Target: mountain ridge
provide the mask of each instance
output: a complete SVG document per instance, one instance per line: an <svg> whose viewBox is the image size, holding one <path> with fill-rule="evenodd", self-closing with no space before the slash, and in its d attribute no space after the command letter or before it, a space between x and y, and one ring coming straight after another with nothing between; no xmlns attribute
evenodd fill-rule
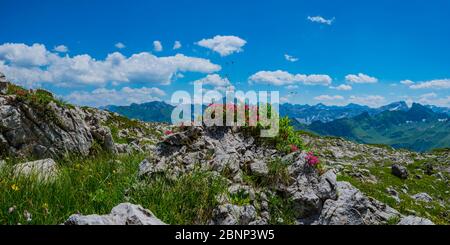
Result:
<svg viewBox="0 0 450 245"><path fill-rule="evenodd" d="M380 113L371 115L367 112L361 114L355 117L339 119L325 123L318 121L309 125L299 124L295 124L296 128L313 132L326 136L334 136L343 137L360 143L379 144L383 144L390 145L396 148L405 148L416 151L427 151L437 148L446 148L450 146L450 116L444 113L435 113L429 108L415 102L407 111L400 110L396 111L384 111Z"/></svg>

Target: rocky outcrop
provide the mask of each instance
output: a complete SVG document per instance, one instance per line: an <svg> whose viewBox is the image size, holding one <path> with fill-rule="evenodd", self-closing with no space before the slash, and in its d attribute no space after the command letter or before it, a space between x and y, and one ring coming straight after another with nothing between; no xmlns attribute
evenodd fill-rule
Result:
<svg viewBox="0 0 450 245"><path fill-rule="evenodd" d="M162 221L155 217L151 211L145 209L141 206L128 203L122 203L112 209L111 213L106 215L87 215L85 216L77 214L70 216L68 220L63 223L66 225L166 225Z"/></svg>
<svg viewBox="0 0 450 245"><path fill-rule="evenodd" d="M139 167L139 176L144 177L151 177L157 174L165 175L170 178L177 178L182 175L199 168L208 171L212 171L216 175L226 179L229 186L227 194L218 197L219 205L214 209L211 224L233 225L238 224L268 224L271 218L267 196L277 195L285 199L292 201L294 214L298 224L341 225L341 224L360 225L387 224L391 220L402 215L388 206L366 196L350 184L346 182L337 182L334 169L321 174L313 167L307 164L307 152L296 152L286 155L256 142L254 138L235 128L225 127L190 127L166 137L157 146L152 157L142 162ZM288 176L274 176L269 167L275 160L285 165L282 171ZM250 175L263 181L255 185L242 178L245 175ZM236 204L231 196L237 193L245 198L245 204Z"/></svg>
<svg viewBox="0 0 450 245"><path fill-rule="evenodd" d="M357 189L347 182L337 182L337 189L338 196L337 200L329 199L325 202L323 209L317 222L317 224L324 225L371 225L386 224L389 219L402 216L397 211L375 200L368 198Z"/></svg>
<svg viewBox="0 0 450 245"><path fill-rule="evenodd" d="M91 114L77 107L70 107L58 106L55 102L51 102L42 107L38 107L14 95L4 95L0 97L0 151L4 154L16 156L33 156L41 158L48 157L58 157L67 154L73 154L88 155L93 144L96 138L105 139L111 139L111 134L107 130L100 132L95 130L99 125L90 125L86 120Z"/></svg>
<svg viewBox="0 0 450 245"><path fill-rule="evenodd" d="M87 156L94 150L101 149L111 153L123 153L130 154L134 152L142 152L151 150L151 145L158 141L158 139L167 125L138 122L126 119L116 114L92 108L79 107L63 103L57 99L49 92L42 90L26 90L12 84L0 72L0 155L8 155L16 157L53 158L62 157L69 154ZM129 141L129 143L115 144L112 128L116 130L115 137Z"/></svg>

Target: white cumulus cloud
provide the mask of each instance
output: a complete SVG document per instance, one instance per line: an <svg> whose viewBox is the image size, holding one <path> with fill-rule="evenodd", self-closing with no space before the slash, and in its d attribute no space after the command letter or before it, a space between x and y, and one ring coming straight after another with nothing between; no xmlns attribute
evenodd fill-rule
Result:
<svg viewBox="0 0 450 245"><path fill-rule="evenodd" d="M299 88L299 86L297 85L289 85L285 87L286 89L290 90L294 90Z"/></svg>
<svg viewBox="0 0 450 245"><path fill-rule="evenodd" d="M321 16L308 16L307 19L312 22L323 24L329 25L333 25L331 24L333 23L335 19L334 18L332 19L327 19Z"/></svg>
<svg viewBox="0 0 450 245"><path fill-rule="evenodd" d="M44 45L40 44L34 44L31 46L21 43L7 43L0 46L0 60L4 60L10 63L22 66L40 66L47 65L52 57L49 56L56 56L48 51Z"/></svg>
<svg viewBox="0 0 450 245"><path fill-rule="evenodd" d="M367 96L350 96L348 102L362 105L366 105L370 107L379 107L385 104L386 100L383 96L377 95L369 95Z"/></svg>
<svg viewBox="0 0 450 245"><path fill-rule="evenodd" d="M297 62L299 59L295 57L288 54L285 54L284 56L287 61L292 62Z"/></svg>
<svg viewBox="0 0 450 245"><path fill-rule="evenodd" d="M442 97L443 98L439 97L436 93L426 93L428 94L423 94L419 96L418 101L419 103L427 105L432 105L446 107L450 107L450 96Z"/></svg>
<svg viewBox="0 0 450 245"><path fill-rule="evenodd" d="M328 101L339 100L343 100L344 98L343 96L339 95L322 95L314 97L315 100L322 101Z"/></svg>
<svg viewBox="0 0 450 245"><path fill-rule="evenodd" d="M165 92L158 88L153 87L151 88L144 87L140 88L135 88L125 87L119 90L113 89L98 88L90 92L84 91L76 91L64 97L67 100L72 103L80 105L87 105L96 107L110 105L128 105L134 103L141 103L153 101L160 101L161 97L165 95Z"/></svg>
<svg viewBox="0 0 450 245"><path fill-rule="evenodd" d="M229 80L227 78L223 78L221 77L217 74L209 74L211 75L207 75L206 77L199 80L195 81L196 83L200 83L204 85L221 86L226 86L231 84Z"/></svg>
<svg viewBox="0 0 450 245"><path fill-rule="evenodd" d="M124 49L126 47L125 44L121 43L123 42L119 42L115 44L115 47L119 49Z"/></svg>
<svg viewBox="0 0 450 245"><path fill-rule="evenodd" d="M53 50L57 52L63 53L67 53L69 50L67 46L63 45L57 45L59 46L55 46Z"/></svg>
<svg viewBox="0 0 450 245"><path fill-rule="evenodd" d="M176 50L181 48L182 46L181 42L179 41L175 41L173 46L173 50Z"/></svg>
<svg viewBox="0 0 450 245"><path fill-rule="evenodd" d="M153 42L153 50L156 52L161 52L163 49L163 47L160 41L157 40Z"/></svg>
<svg viewBox="0 0 450 245"><path fill-rule="evenodd" d="M52 83L58 86L75 86L84 85L103 86L108 83L126 83L137 82L146 83L169 84L175 79L180 72L188 72L211 73L219 71L222 68L206 59L186 56L182 54L178 54L174 56L162 57L158 57L152 54L145 52L134 54L129 57L126 57L118 52L110 54L103 60L97 60L86 54L71 57L67 55L62 57L55 53L50 52L41 44L36 44L29 46L22 44L5 44L0 46L0 69L8 78L17 83L30 86L45 83Z"/></svg>
<svg viewBox="0 0 450 245"><path fill-rule="evenodd" d="M345 77L346 81L350 83L362 84L367 83L377 83L378 81L378 79L374 77L372 77L362 73L360 73L356 75L352 74L350 74Z"/></svg>
<svg viewBox="0 0 450 245"><path fill-rule="evenodd" d="M212 50L218 53L222 56L226 56L230 55L234 53L242 52L242 48L247 42L241 38L236 36L222 36L218 35L213 38L209 39L201 39L203 40L197 42L196 44L202 47L204 47Z"/></svg>
<svg viewBox="0 0 450 245"><path fill-rule="evenodd" d="M249 83L256 83L269 84L277 86L283 86L299 84L312 85L322 85L327 86L331 84L332 80L330 76L326 75L320 75L312 74L314 75L295 74L295 75L285 71L278 70L276 71L260 71L256 73L249 77Z"/></svg>
<svg viewBox="0 0 450 245"><path fill-rule="evenodd" d="M409 86L413 84L414 84L414 82L410 80L404 80L400 81L401 84Z"/></svg>
<svg viewBox="0 0 450 245"><path fill-rule="evenodd" d="M329 88L335 89L341 91L348 91L352 90L352 86L350 85L344 84L342 84L336 87L331 87Z"/></svg>
<svg viewBox="0 0 450 245"><path fill-rule="evenodd" d="M436 79L438 80L434 80L417 83L411 85L410 88L415 89L449 89L450 87L450 79Z"/></svg>
<svg viewBox="0 0 450 245"><path fill-rule="evenodd" d="M208 85L213 86L215 91L216 90L217 90L222 92L230 90L234 90L234 86L231 83L228 78L222 78L220 75L216 74L210 74L203 78L193 82L195 83L199 83L205 86Z"/></svg>

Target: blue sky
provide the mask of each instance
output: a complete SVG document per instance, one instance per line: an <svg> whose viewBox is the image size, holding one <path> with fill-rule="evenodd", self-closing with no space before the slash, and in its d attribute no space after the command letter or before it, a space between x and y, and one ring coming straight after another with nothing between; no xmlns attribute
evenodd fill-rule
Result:
<svg viewBox="0 0 450 245"><path fill-rule="evenodd" d="M279 90L284 102L314 104L319 103L344 105L352 102L376 107L394 101L405 100L450 107L450 0L418 1L366 0L292 1L100 1L0 0L2 19L0 31L0 70L12 80L25 86L46 88L74 103L98 106L109 104L126 104L158 99L169 100L172 92L181 89L191 91L193 81L201 80L207 89L266 90ZM174 49L175 40L181 44L180 48Z"/></svg>

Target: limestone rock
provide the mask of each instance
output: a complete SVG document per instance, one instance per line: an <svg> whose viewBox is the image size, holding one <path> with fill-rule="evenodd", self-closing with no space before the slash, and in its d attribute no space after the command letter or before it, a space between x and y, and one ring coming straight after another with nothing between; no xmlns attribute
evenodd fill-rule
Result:
<svg viewBox="0 0 450 245"><path fill-rule="evenodd" d="M250 205L243 206L239 206L230 204L224 204L216 208L213 212L213 216L212 225L247 225L256 220L257 216L256 210L254 206Z"/></svg>
<svg viewBox="0 0 450 245"><path fill-rule="evenodd" d="M68 220L63 223L66 225L166 225L154 215L151 211L145 209L141 206L128 203L122 203L112 209L111 213L107 215L96 215L98 214L84 216L77 214L70 216Z"/></svg>
<svg viewBox="0 0 450 245"><path fill-rule="evenodd" d="M155 161L150 161L146 159L139 164L139 168L138 175L139 177L143 177L147 176L150 177L155 174L160 173L164 173L168 166L164 161L164 160L157 162L156 166L154 162Z"/></svg>
<svg viewBox="0 0 450 245"><path fill-rule="evenodd" d="M420 193L413 195L412 198L419 201L425 202L429 202L433 201L433 199L429 194L425 193Z"/></svg>
<svg viewBox="0 0 450 245"><path fill-rule="evenodd" d="M48 181L53 180L57 177L58 171L56 162L52 159L46 159L42 160L34 161L15 165L13 168L13 172L15 176L36 176L37 180Z"/></svg>
<svg viewBox="0 0 450 245"><path fill-rule="evenodd" d="M264 176L268 175L269 171L267 164L263 161L259 160L254 160L250 165L250 169L252 174L254 174L258 176Z"/></svg>
<svg viewBox="0 0 450 245"><path fill-rule="evenodd" d="M336 200L328 199L324 204L323 208L316 224L325 225L358 225L381 224L385 224L390 218L401 215L397 211L374 200L372 200L363 195L360 191L347 182L338 182L337 187L338 199Z"/></svg>
<svg viewBox="0 0 450 245"><path fill-rule="evenodd" d="M398 164L393 164L391 168L391 170L392 174L402 179L407 179L409 174L406 168L407 167L402 166Z"/></svg>
<svg viewBox="0 0 450 245"><path fill-rule="evenodd" d="M431 221L427 219L414 216L407 216L403 218L402 218L398 224L399 225L433 225L435 224Z"/></svg>

